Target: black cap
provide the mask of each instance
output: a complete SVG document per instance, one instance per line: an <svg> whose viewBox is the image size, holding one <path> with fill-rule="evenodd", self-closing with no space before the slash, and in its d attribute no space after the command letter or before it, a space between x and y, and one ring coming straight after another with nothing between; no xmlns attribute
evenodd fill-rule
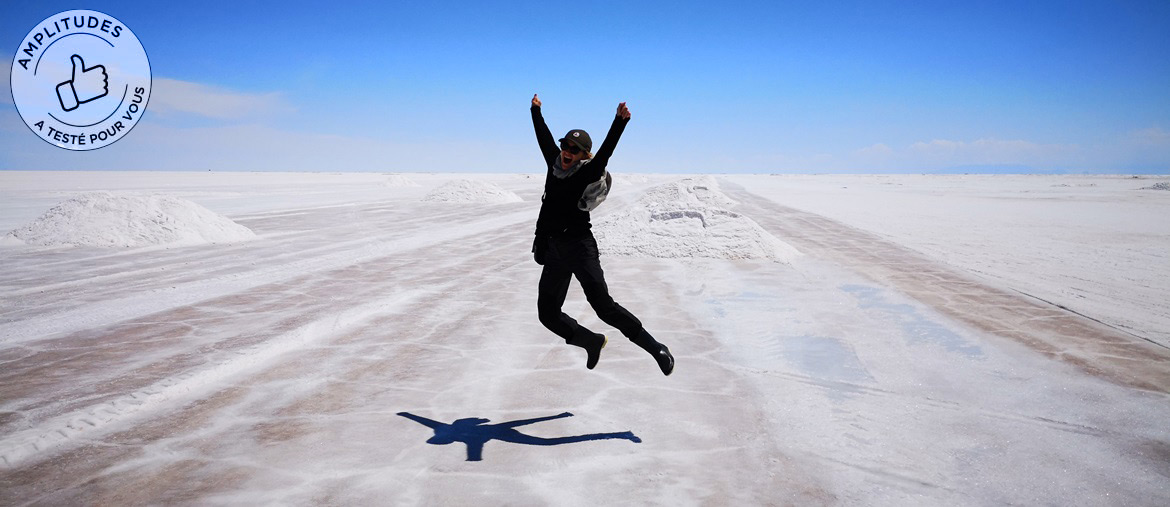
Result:
<svg viewBox="0 0 1170 507"><path fill-rule="evenodd" d="M592 143L591 139L585 130L575 129L569 131L564 138L557 141L561 143L568 141L574 144L583 150L587 152L591 151Z"/></svg>

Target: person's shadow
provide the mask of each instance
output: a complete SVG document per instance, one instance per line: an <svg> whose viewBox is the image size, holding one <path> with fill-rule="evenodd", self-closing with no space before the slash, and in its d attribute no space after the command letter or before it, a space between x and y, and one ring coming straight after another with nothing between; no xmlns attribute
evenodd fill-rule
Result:
<svg viewBox="0 0 1170 507"><path fill-rule="evenodd" d="M557 415L492 424L488 425L489 419L477 418L458 419L449 425L406 412L396 414L431 428L434 432L434 436L427 440L427 444L442 445L461 442L467 445L467 461L482 461L483 446L489 441L494 440L520 444L547 446L606 439L624 439L641 444L641 439L629 431L617 433L605 433L549 438L537 437L520 433L514 427L545 421L574 416L566 412Z"/></svg>

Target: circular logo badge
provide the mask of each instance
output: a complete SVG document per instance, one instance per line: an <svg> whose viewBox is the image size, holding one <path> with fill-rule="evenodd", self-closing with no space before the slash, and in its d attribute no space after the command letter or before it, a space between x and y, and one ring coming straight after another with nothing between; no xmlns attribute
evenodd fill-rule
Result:
<svg viewBox="0 0 1170 507"><path fill-rule="evenodd" d="M124 137L141 119L149 99L151 88L151 73L146 53L140 42L127 26L111 16L92 10L71 10L47 18L33 29L20 44L12 64L11 89L14 104L27 126L43 140L61 148L80 151L104 147Z"/></svg>

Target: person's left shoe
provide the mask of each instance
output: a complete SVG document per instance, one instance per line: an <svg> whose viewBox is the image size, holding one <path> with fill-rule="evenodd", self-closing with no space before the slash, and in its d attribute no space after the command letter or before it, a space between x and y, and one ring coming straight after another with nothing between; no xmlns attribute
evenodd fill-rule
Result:
<svg viewBox="0 0 1170 507"><path fill-rule="evenodd" d="M656 341L648 332L643 329L637 337L631 339L631 341L652 355L655 359L664 375L669 376L673 371L675 361L667 346Z"/></svg>

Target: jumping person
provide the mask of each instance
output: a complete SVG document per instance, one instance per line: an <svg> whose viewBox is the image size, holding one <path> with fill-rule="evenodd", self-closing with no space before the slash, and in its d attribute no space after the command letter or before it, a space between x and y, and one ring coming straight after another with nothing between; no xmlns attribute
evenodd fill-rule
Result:
<svg viewBox="0 0 1170 507"><path fill-rule="evenodd" d="M616 328L634 343L652 355L665 375L671 375L675 361L667 347L654 339L635 316L614 301L609 294L600 263L597 243L592 233L589 212L604 199L611 181L606 166L631 115L624 102L620 103L608 134L596 154L591 153L592 143L588 133L578 129L571 130L556 143L541 114L541 102L535 94L531 102L531 113L536 135L547 169L541 207L537 222L533 247L534 259L544 267L539 281L538 310L540 322L571 345L584 348L587 353L587 369L594 369L608 340L605 336L586 329L561 311L572 276L576 276L589 303L602 321Z"/></svg>

